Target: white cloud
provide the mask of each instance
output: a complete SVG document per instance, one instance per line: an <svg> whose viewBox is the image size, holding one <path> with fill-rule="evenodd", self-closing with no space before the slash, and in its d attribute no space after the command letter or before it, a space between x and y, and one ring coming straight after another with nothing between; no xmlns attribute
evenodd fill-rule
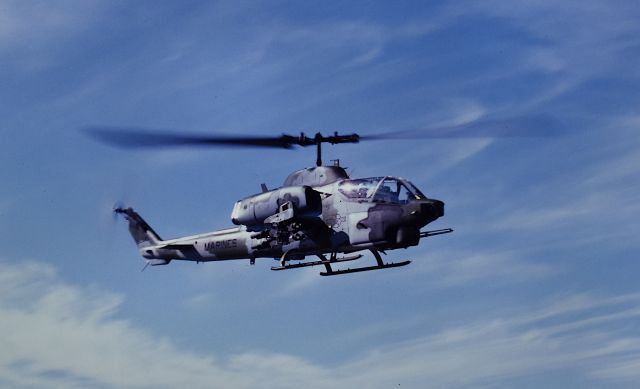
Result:
<svg viewBox="0 0 640 389"><path fill-rule="evenodd" d="M634 356L640 354L640 339L618 324L637 319L640 308L640 293L605 298L589 295L567 296L553 300L547 305L517 309L498 317L482 317L404 342L386 345L380 342L380 331L384 332L384 323L375 326L369 336L377 339L372 349L351 360L332 368L310 362L299 357L275 352L249 352L227 357L216 355L214 351L206 354L190 352L117 316L123 296L90 287L73 286L59 279L53 266L38 262L0 263L0 332L0 380L4 387L160 387L291 388L303 386L311 388L361 387L378 388L395 387L461 387L503 384L520 376L570 368L575 369L584 377L617 382L638 377L638 370L632 370L639 362ZM420 326L413 320L411 326Z"/></svg>

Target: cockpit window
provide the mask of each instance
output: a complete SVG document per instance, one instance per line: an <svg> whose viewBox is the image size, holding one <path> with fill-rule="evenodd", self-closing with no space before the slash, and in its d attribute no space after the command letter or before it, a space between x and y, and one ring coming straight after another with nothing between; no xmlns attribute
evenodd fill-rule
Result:
<svg viewBox="0 0 640 389"><path fill-rule="evenodd" d="M389 178L385 178L381 183L373 198L374 202L401 204L405 204L416 197L408 188L407 186L397 179Z"/></svg>
<svg viewBox="0 0 640 389"><path fill-rule="evenodd" d="M339 184L339 191L347 197L351 199L366 199L371 198L378 184L382 178L380 177L376 177L374 178L346 180Z"/></svg>
<svg viewBox="0 0 640 389"><path fill-rule="evenodd" d="M409 189L416 199L426 199L426 197L414 184L409 181L405 181L405 182L409 188Z"/></svg>
<svg viewBox="0 0 640 389"><path fill-rule="evenodd" d="M426 198L414 185L407 181L389 177L373 177L373 178L346 180L340 183L339 187L339 191L349 199L360 200L364 200L383 203L405 204L414 199Z"/></svg>

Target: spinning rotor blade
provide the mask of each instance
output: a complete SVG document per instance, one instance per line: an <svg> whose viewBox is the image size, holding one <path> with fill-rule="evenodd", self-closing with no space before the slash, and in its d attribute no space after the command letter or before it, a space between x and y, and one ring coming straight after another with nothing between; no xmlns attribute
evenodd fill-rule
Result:
<svg viewBox="0 0 640 389"><path fill-rule="evenodd" d="M298 138L293 136L285 135L274 137L218 135L211 135L190 133L168 132L153 132L136 128L102 127L92 127L84 130L93 138L113 146L125 148L165 147L186 146L216 146L239 147L246 146L250 147L291 148Z"/></svg>
<svg viewBox="0 0 640 389"><path fill-rule="evenodd" d="M117 202L113 204L112 209L112 217L115 221L120 213L118 210L126 208L124 201L118 200Z"/></svg>
<svg viewBox="0 0 640 389"><path fill-rule="evenodd" d="M243 136L170 132L153 132L139 128L97 127L87 128L86 132L93 138L116 147L127 148L172 147L181 146L256 147L291 149L295 146L317 146L317 165L321 166L321 144L357 143L361 140L410 139L455 138L494 138L517 137L547 137L561 134L564 130L558 121L548 116L538 115L503 118L480 119L464 124L434 126L422 128L396 131L361 136L355 133L343 135L337 133L327 136L317 133L313 136L308 136L302 133L298 136L283 134L279 136Z"/></svg>
<svg viewBox="0 0 640 389"><path fill-rule="evenodd" d="M500 138L535 137L545 137L558 135L563 132L563 128L560 122L548 116L540 115L535 116L526 116L496 119L481 119L462 124L438 126L405 130L395 131L361 136L359 140L411 139L432 138Z"/></svg>

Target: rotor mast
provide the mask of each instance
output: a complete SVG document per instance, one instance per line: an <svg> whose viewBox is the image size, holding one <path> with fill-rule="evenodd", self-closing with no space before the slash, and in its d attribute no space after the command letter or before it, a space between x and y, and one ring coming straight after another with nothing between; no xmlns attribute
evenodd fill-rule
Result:
<svg viewBox="0 0 640 389"><path fill-rule="evenodd" d="M318 133L320 132L316 133L315 137L317 148L317 155L316 166L322 166L321 149L321 139L322 137L320 133Z"/></svg>

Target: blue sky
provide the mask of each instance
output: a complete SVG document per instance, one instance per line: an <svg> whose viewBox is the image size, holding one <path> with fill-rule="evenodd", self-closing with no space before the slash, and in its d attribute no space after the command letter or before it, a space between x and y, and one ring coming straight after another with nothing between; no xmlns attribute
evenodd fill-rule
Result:
<svg viewBox="0 0 640 389"><path fill-rule="evenodd" d="M350 388L499 387L636 387L640 377L640 311L639 266L640 167L640 7L637 2L558 1L410 2L207 2L0 1L0 129L2 136L0 203L0 387L98 387ZM354 177L397 175L409 178L428 195L446 201L446 214L433 228L453 227L457 232L425 241L418 247L388 253L391 260L414 259L410 267L324 279L313 269L273 273L270 260L200 264L178 263L145 271L122 221L114 224L109 209L119 199L136 208L164 238L228 227L230 210L237 199L259 191L259 185L279 186L290 171L314 164L309 152L234 149L125 151L105 147L83 136L80 129L92 125L127 126L236 134L267 134L345 131L363 134L481 120L490 116L547 114L562 122L566 130L560 136L376 142L325 148L325 160L338 157Z"/></svg>

